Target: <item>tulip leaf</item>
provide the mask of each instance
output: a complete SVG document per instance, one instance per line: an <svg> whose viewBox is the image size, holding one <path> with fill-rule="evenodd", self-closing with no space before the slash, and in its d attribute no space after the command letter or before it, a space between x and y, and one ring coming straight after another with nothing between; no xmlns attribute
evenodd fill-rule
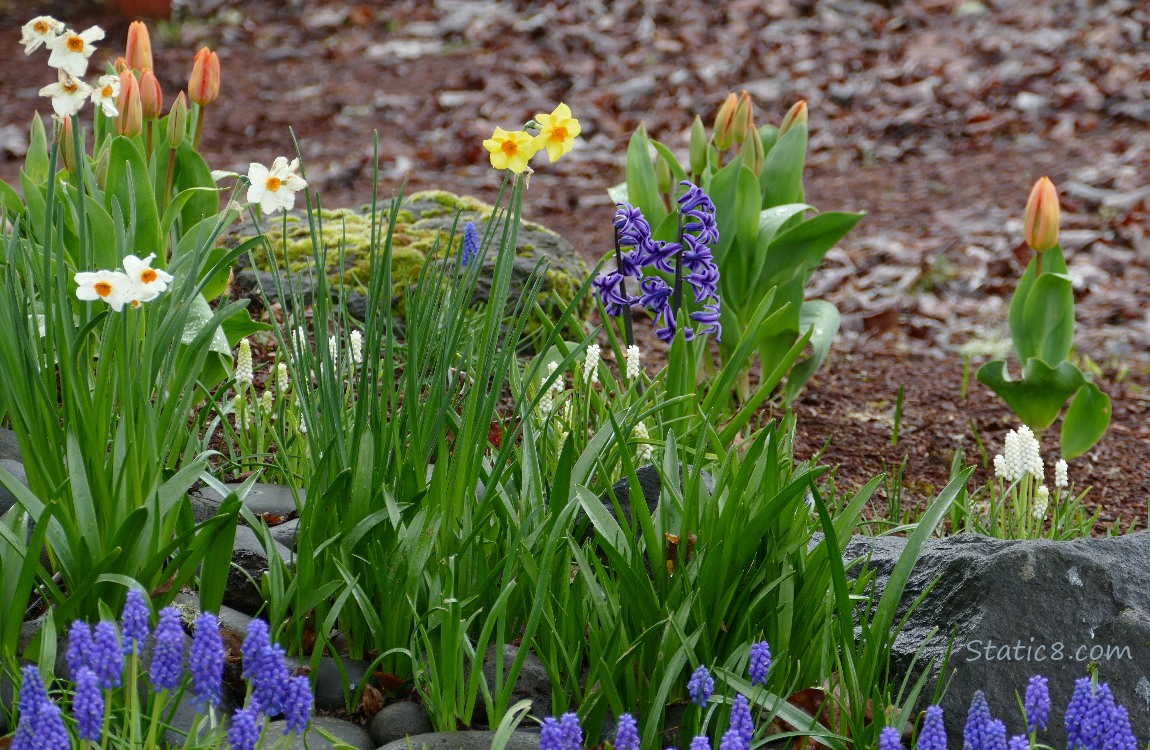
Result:
<svg viewBox="0 0 1150 750"><path fill-rule="evenodd" d="M1062 456L1065 460L1070 460L1086 453L1099 441L1108 428L1111 418L1111 399L1093 383L1087 382L1076 393L1064 419L1060 437Z"/></svg>
<svg viewBox="0 0 1150 750"><path fill-rule="evenodd" d="M810 343L813 349L810 355L795 365L788 376L784 389L786 405L790 405L826 359L840 324L840 313L833 303L822 300L810 300L802 303L800 311L800 331L805 332L810 329Z"/></svg>
<svg viewBox="0 0 1150 750"><path fill-rule="evenodd" d="M758 233L753 263L746 271L747 278L746 282L753 288L762 288L766 285L760 283L760 278L763 272L771 244L779 231L791 218L802 213L807 210L814 210L814 207L804 203L796 203L782 205L759 211Z"/></svg>
<svg viewBox="0 0 1150 750"><path fill-rule="evenodd" d="M160 219L145 160L134 140L119 135L112 141L105 194L106 207L111 211L113 199L129 214L124 217L130 229L129 235L133 238L129 251L141 257L157 253L156 267L165 267L167 254L160 230Z"/></svg>
<svg viewBox="0 0 1150 750"><path fill-rule="evenodd" d="M760 179L762 190L762 209L784 204L804 202L804 193L802 179L805 160L808 133L806 123L796 123L781 136L766 155Z"/></svg>
<svg viewBox="0 0 1150 750"><path fill-rule="evenodd" d="M237 346L240 340L257 332L274 330L272 325L253 320L248 309L244 308L226 319L220 325L230 347Z"/></svg>
<svg viewBox="0 0 1150 750"><path fill-rule="evenodd" d="M688 179L686 172L672 152L663 144L656 140L652 139L651 144L658 153L663 156L669 166L672 178L673 184L677 185L684 180Z"/></svg>
<svg viewBox="0 0 1150 750"><path fill-rule="evenodd" d="M1023 309L1023 331L1011 331L1016 341L1024 341L1029 357L1036 357L1053 366L1065 360L1068 356L1072 347L1074 330L1074 300L1071 280L1066 274L1043 273L1032 286Z"/></svg>
<svg viewBox="0 0 1150 750"><path fill-rule="evenodd" d="M1020 362L1025 362L1037 354L1031 343L1033 339L1025 335L1026 326L1025 319L1025 307L1036 278L1037 253L1031 260L1019 281L1008 314L1008 321L1011 331L1016 353ZM1066 274L1068 270L1061 247L1058 246L1042 254L1044 273Z"/></svg>
<svg viewBox="0 0 1150 750"><path fill-rule="evenodd" d="M20 197L19 193L10 185L6 182L0 179L0 211L2 211L4 216L10 220L24 213L24 204Z"/></svg>
<svg viewBox="0 0 1150 750"><path fill-rule="evenodd" d="M639 208L652 227L658 226L663 220L667 213L657 186L657 180L650 154L650 140L644 127L640 125L633 134L628 145L626 173L627 183L627 192L631 203Z"/></svg>
<svg viewBox="0 0 1150 750"><path fill-rule="evenodd" d="M716 219L719 238L713 249L713 253L717 262L722 264L727 250L735 240L736 235L735 231L740 169L746 169L739 161L732 161L714 175L711 181L708 194L716 207Z"/></svg>
<svg viewBox="0 0 1150 750"><path fill-rule="evenodd" d="M118 255L117 250L115 226L111 216L100 202L89 195L85 195L85 206L89 221L89 229L91 233L89 246L93 250L95 264L97 268L107 269L119 266L121 259Z"/></svg>
<svg viewBox="0 0 1150 750"><path fill-rule="evenodd" d="M193 189L192 195L180 213L180 224L185 232L206 218L216 215L220 210L220 190L212 176L210 167L189 141L185 140L177 150L176 166L173 181L173 192L180 194Z"/></svg>
<svg viewBox="0 0 1150 750"><path fill-rule="evenodd" d="M769 154L779 140L779 130L777 126L770 124L765 124L758 129L759 136L763 147L764 155Z"/></svg>
<svg viewBox="0 0 1150 750"><path fill-rule="evenodd" d="M44 125L41 116L37 113L33 118L30 133L29 147L27 152L23 171L34 184L41 185L47 181L49 166L49 153Z"/></svg>
<svg viewBox="0 0 1150 750"><path fill-rule="evenodd" d="M1085 382L1084 376L1076 366L1067 361L1061 362L1057 368L1052 368L1040 359L1030 358L1023 369L1022 379L1017 381L1010 380L1005 361L999 360L988 362L979 369L976 376L978 380L989 387L1002 398L1020 419L1035 432L1042 432L1053 423L1068 399L1076 393Z"/></svg>
<svg viewBox="0 0 1150 750"><path fill-rule="evenodd" d="M826 253L861 220L865 213L827 212L812 217L778 234L770 243L759 278L759 283L768 286L783 282L793 273L799 273L806 278L821 264Z"/></svg>

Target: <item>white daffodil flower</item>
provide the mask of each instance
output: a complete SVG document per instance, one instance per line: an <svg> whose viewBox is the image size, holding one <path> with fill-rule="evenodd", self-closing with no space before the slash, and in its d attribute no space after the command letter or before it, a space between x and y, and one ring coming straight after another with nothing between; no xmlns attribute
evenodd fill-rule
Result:
<svg viewBox="0 0 1150 750"><path fill-rule="evenodd" d="M62 34L46 40L45 44L52 51L47 64L78 78L87 74L88 60L96 50L92 43L103 39L105 35L104 31L98 26L94 26L82 32L78 33L72 30L67 30Z"/></svg>
<svg viewBox="0 0 1150 750"><path fill-rule="evenodd" d="M247 192L247 203L257 203L265 215L281 210L290 210L294 204L295 193L307 186L307 182L298 175L299 160L295 159L289 163L285 157L277 157L270 169L258 163L250 163L248 179L251 183Z"/></svg>
<svg viewBox="0 0 1150 750"><path fill-rule="evenodd" d="M29 55L43 45L49 42L65 29L64 24L50 16L37 16L24 25L21 30L21 42L24 46L24 55Z"/></svg>
<svg viewBox="0 0 1150 750"><path fill-rule="evenodd" d="M151 268L151 264L156 257L154 253L142 259L134 255L128 255L124 257L123 262L124 269L131 282L134 297L143 302L151 301L160 295L173 280L172 276L163 270Z"/></svg>
<svg viewBox="0 0 1150 750"><path fill-rule="evenodd" d="M121 271L113 271L100 270L92 272L80 272L75 274L74 279L79 286L76 292L77 298L82 301L89 301L102 300L108 303L114 311L119 312L129 300L131 283L129 277Z"/></svg>
<svg viewBox="0 0 1150 750"><path fill-rule="evenodd" d="M98 79L96 88L92 91L91 98L92 103L101 109L106 117L118 117L119 113L116 105L116 101L120 93L120 77L115 75L105 75Z"/></svg>
<svg viewBox="0 0 1150 750"><path fill-rule="evenodd" d="M62 70L59 73L59 82L40 88L39 95L51 98L53 108L57 116L62 118L76 115L80 110L92 92L92 87Z"/></svg>

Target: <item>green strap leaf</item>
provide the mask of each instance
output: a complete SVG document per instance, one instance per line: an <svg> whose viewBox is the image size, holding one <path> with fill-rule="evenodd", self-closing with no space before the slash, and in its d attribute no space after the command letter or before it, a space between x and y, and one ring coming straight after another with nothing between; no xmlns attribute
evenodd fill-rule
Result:
<svg viewBox="0 0 1150 750"><path fill-rule="evenodd" d="M812 354L794 367L789 375L784 389L785 395L785 403L789 406L826 359L840 324L840 313L831 302L820 300L813 300L802 303L800 311L800 331L811 330L810 343L813 348Z"/></svg>
<svg viewBox="0 0 1150 750"><path fill-rule="evenodd" d="M802 180L808 136L808 130L806 124L796 124L774 143L766 154L760 180L762 191L762 208L769 208L778 205L803 202L804 196ZM764 141L764 148L769 144Z"/></svg>
<svg viewBox="0 0 1150 750"><path fill-rule="evenodd" d="M1015 329L1012 321L1011 333L1022 362L1028 361L1032 357L1036 357L1051 365L1056 365L1066 360L1072 347L1074 330L1074 299L1071 280L1066 274L1044 273L1030 286L1023 308L1021 329Z"/></svg>
<svg viewBox="0 0 1150 750"><path fill-rule="evenodd" d="M119 135L112 142L105 195L106 206L111 212L114 200L122 207L130 207L131 215L125 217L132 231L133 242L129 250L142 258L153 252L157 254L156 267L163 267L167 261L166 245L162 244L160 218L146 162L138 147L131 139Z"/></svg>
<svg viewBox="0 0 1150 750"><path fill-rule="evenodd" d="M627 179L627 192L630 202L639 208L652 227L657 227L667 214L657 186L657 180L650 152L650 140L644 126L640 125L633 134L628 145L626 173Z"/></svg>

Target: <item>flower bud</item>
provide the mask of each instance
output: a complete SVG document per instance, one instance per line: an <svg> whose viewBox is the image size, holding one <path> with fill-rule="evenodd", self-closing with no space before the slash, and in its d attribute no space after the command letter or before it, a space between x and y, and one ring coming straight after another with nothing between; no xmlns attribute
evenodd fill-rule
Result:
<svg viewBox="0 0 1150 750"><path fill-rule="evenodd" d="M728 96L717 113L714 126L714 143L721 152L730 147L733 140L734 117L738 106L738 97L732 92Z"/></svg>
<svg viewBox="0 0 1150 750"><path fill-rule="evenodd" d="M202 106L209 104L218 97L221 77L219 59L216 53L204 47L196 53L188 87L188 96L194 102Z"/></svg>
<svg viewBox="0 0 1150 750"><path fill-rule="evenodd" d="M187 103L185 95L182 90L178 95L170 110L167 125L167 140L171 148L178 148L185 140L187 128Z"/></svg>
<svg viewBox="0 0 1150 750"><path fill-rule="evenodd" d="M118 57L114 63L114 69L117 74L121 74L127 70L132 70L130 65L125 57Z"/></svg>
<svg viewBox="0 0 1150 750"><path fill-rule="evenodd" d="M1037 181L1031 190L1026 208L1024 227L1025 241L1033 250L1040 253L1045 252L1057 246L1059 241L1060 210L1057 189L1050 179L1044 176Z"/></svg>
<svg viewBox="0 0 1150 750"><path fill-rule="evenodd" d="M128 70L120 74L121 92L116 104L120 114L116 121L116 129L118 134L130 137L138 135L142 132L143 115L139 84L132 71Z"/></svg>
<svg viewBox="0 0 1150 750"><path fill-rule="evenodd" d="M124 59L129 67L141 71L153 68L153 59L149 33L146 25L140 21L133 21L129 27Z"/></svg>
<svg viewBox="0 0 1150 750"><path fill-rule="evenodd" d="M97 186L102 190L106 190L107 179L110 162L110 148L103 148L100 152L93 170Z"/></svg>
<svg viewBox="0 0 1150 750"><path fill-rule="evenodd" d="M697 114L690 130L690 139L689 158L691 171L695 175L701 175L706 168L708 144L704 124Z"/></svg>
<svg viewBox="0 0 1150 750"><path fill-rule="evenodd" d="M61 126L59 130L59 151L65 167L69 171L74 171L76 162L75 158L74 135L74 131L72 117L66 115L61 122Z"/></svg>
<svg viewBox="0 0 1150 750"><path fill-rule="evenodd" d="M145 69L141 74L139 80L140 95L143 119L149 120L157 118L161 115L163 102L163 94L159 81L150 69Z"/></svg>
<svg viewBox="0 0 1150 750"><path fill-rule="evenodd" d="M654 163L654 169L656 177L657 188L659 192L665 194L670 192L672 183L672 176L669 164L661 152L656 152Z"/></svg>
<svg viewBox="0 0 1150 750"><path fill-rule="evenodd" d="M807 104L805 100L798 100L788 111L784 117L779 127L778 137L781 139L793 126L801 124L806 127L807 123Z"/></svg>
<svg viewBox="0 0 1150 750"><path fill-rule="evenodd" d="M754 106L748 92L744 90L739 97L737 107L733 118L732 135L735 143L743 143L750 133L755 131L753 120L754 114Z"/></svg>
<svg viewBox="0 0 1150 750"><path fill-rule="evenodd" d="M742 146L740 152L741 158L744 164L758 177L761 173L765 159L765 153L762 141L757 129L752 122L749 129L749 134Z"/></svg>

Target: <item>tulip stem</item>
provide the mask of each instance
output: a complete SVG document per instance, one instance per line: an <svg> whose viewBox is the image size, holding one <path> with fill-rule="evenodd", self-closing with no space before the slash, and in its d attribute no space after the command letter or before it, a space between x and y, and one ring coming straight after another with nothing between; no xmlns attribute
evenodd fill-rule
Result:
<svg viewBox="0 0 1150 750"><path fill-rule="evenodd" d="M163 208L165 212L169 203L173 180L176 157L176 149L171 147L170 152L165 184L165 188L162 199Z"/></svg>
<svg viewBox="0 0 1150 750"><path fill-rule="evenodd" d="M153 160L152 145L153 147L153 127L154 119L149 118L147 122L146 141L146 150L145 154L147 163L150 165Z"/></svg>
<svg viewBox="0 0 1150 750"><path fill-rule="evenodd" d="M1035 270L1036 272L1035 274L1036 278L1042 274L1043 257L1043 253L1037 253Z"/></svg>
<svg viewBox="0 0 1150 750"><path fill-rule="evenodd" d="M199 151L204 119L204 105L198 105L197 118L193 147L197 151Z"/></svg>

